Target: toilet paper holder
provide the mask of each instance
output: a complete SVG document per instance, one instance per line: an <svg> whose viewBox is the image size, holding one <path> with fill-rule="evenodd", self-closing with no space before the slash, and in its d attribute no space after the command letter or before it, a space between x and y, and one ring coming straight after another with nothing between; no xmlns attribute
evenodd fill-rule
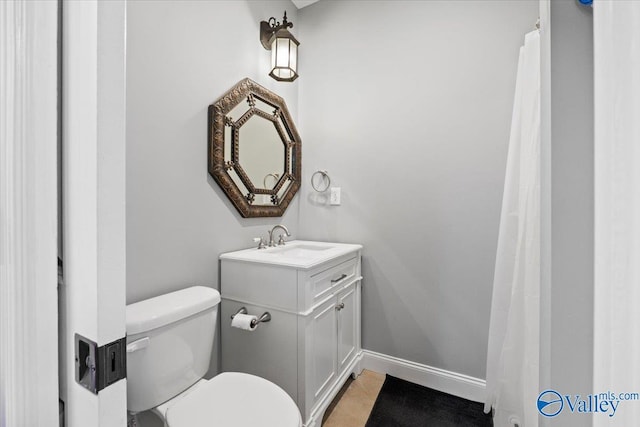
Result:
<svg viewBox="0 0 640 427"><path fill-rule="evenodd" d="M271 320L271 316L269 312L264 312L256 321L252 321L251 323L251 327L253 328L257 327L260 323L266 322L270 322ZM233 315L230 316L232 320L234 318L236 314L248 314L247 308L243 306Z"/></svg>

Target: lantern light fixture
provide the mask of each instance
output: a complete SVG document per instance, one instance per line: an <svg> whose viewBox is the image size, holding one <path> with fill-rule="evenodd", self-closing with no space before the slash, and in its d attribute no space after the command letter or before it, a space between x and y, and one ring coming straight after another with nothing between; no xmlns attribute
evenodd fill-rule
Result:
<svg viewBox="0 0 640 427"><path fill-rule="evenodd" d="M293 23L287 20L287 15L285 10L282 23L278 22L273 16L267 21L261 21L260 26L260 40L264 48L271 51L271 70L269 74L274 80L291 82L298 78L297 69L297 53L299 42L287 29L293 27Z"/></svg>

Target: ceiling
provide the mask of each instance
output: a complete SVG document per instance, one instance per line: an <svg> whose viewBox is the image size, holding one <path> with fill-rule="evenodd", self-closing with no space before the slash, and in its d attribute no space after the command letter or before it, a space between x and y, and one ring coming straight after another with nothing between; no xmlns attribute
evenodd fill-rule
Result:
<svg viewBox="0 0 640 427"><path fill-rule="evenodd" d="M292 1L297 8L300 9L310 5L320 0L292 0Z"/></svg>

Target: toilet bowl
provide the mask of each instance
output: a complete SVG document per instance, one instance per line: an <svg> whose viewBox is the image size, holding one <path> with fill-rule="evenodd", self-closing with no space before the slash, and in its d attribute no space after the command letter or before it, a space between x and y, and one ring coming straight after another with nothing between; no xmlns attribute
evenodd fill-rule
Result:
<svg viewBox="0 0 640 427"><path fill-rule="evenodd" d="M225 427L229 426L302 427L302 421L300 413L293 399L281 388L268 380L245 373L230 372L222 373L209 380L202 379L209 368L220 296L215 289L196 286L136 303L127 306L127 408L133 414L149 410L160 416L167 427Z"/></svg>
<svg viewBox="0 0 640 427"><path fill-rule="evenodd" d="M203 380L199 382L186 392L184 396L179 396L153 409L153 412L160 416L169 427L255 426L274 427L300 427L302 423L301 417L296 405L288 394L275 384L260 377L243 373L233 373L229 372L220 374L210 380Z"/></svg>

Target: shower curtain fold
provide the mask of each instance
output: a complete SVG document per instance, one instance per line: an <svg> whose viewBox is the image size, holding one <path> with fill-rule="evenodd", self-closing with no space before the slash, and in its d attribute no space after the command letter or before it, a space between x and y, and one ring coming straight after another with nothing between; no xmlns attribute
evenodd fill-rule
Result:
<svg viewBox="0 0 640 427"><path fill-rule="evenodd" d="M487 395L485 403L485 413L494 410L494 423L495 427L518 426L534 427L539 425L535 402L538 394L539 358L540 220L540 38L538 30L525 35L525 43L520 52L508 153L494 277L487 360Z"/></svg>

